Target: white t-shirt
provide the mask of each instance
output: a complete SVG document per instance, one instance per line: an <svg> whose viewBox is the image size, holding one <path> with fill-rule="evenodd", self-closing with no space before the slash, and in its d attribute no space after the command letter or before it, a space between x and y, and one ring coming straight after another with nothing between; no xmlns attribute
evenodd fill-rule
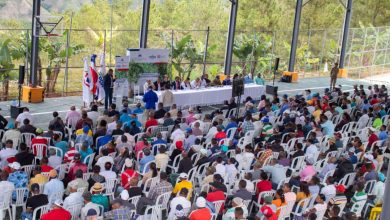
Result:
<svg viewBox="0 0 390 220"><path fill-rule="evenodd" d="M103 171L102 171L98 174L104 177L106 181L109 179L116 179L117 177L116 173L112 171L108 170L108 171L107 170Z"/></svg>
<svg viewBox="0 0 390 220"><path fill-rule="evenodd" d="M15 156L18 152L18 151L12 148L6 148L0 151L0 164L2 168L6 167L8 165L7 158Z"/></svg>
<svg viewBox="0 0 390 220"><path fill-rule="evenodd" d="M383 182L379 181L378 180L374 186L372 193L372 194L376 196L375 201L374 199L375 204L382 204L383 202L384 192L385 188L385 184Z"/></svg>
<svg viewBox="0 0 390 220"><path fill-rule="evenodd" d="M214 167L216 168L216 173L219 174L224 178L226 174L226 167L222 164L218 164Z"/></svg>
<svg viewBox="0 0 390 220"><path fill-rule="evenodd" d="M316 146L316 145L313 144L309 146L306 151L305 156L312 158L314 158L314 157L316 154L318 150Z"/></svg>
<svg viewBox="0 0 390 220"><path fill-rule="evenodd" d="M100 166L101 170L104 170L104 167L106 162L110 162L112 166L113 164L114 166L114 161L112 157L110 156L102 156L104 157L100 157L96 163L96 165Z"/></svg>
<svg viewBox="0 0 390 220"><path fill-rule="evenodd" d="M178 140L179 138L183 138L184 140L185 136L184 132L180 129L176 129L176 130L172 132L171 136L171 140Z"/></svg>
<svg viewBox="0 0 390 220"><path fill-rule="evenodd" d="M19 125L22 125L24 120L25 119L29 119L30 123L30 125L33 125L33 116L28 112L24 112L20 114L19 114L15 121L19 123Z"/></svg>
<svg viewBox="0 0 390 220"><path fill-rule="evenodd" d="M180 204L181 205L182 205L184 212L184 216L187 216L190 211L191 207L191 202L186 199L187 198L180 196L176 196L178 197L173 198L171 202L170 203L170 211L168 217L168 219L175 219L176 206Z"/></svg>
<svg viewBox="0 0 390 220"><path fill-rule="evenodd" d="M336 189L334 185L328 185L324 187L321 190L321 194L324 194L327 200L331 199L330 198L330 196L335 196L336 194Z"/></svg>

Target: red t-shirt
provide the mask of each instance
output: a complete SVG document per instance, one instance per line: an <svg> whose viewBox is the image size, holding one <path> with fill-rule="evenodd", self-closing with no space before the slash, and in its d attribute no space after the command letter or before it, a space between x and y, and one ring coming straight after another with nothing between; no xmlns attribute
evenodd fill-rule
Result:
<svg viewBox="0 0 390 220"><path fill-rule="evenodd" d="M374 147L372 145L374 142L379 140L377 135L375 134L371 134L368 139L368 143L367 147L369 148Z"/></svg>
<svg viewBox="0 0 390 220"><path fill-rule="evenodd" d="M158 124L157 120L155 119L148 119L150 120L146 121L145 126L146 129L152 126L157 126Z"/></svg>
<svg viewBox="0 0 390 220"><path fill-rule="evenodd" d="M68 176L70 180L74 180L75 179L75 175L76 171L80 169L81 171L82 169L83 173L87 173L88 172L88 168L87 165L84 164L80 162L75 163L72 167L70 167L68 174Z"/></svg>
<svg viewBox="0 0 390 220"><path fill-rule="evenodd" d="M50 172L53 168L53 167L46 165L41 165L41 171L44 172Z"/></svg>
<svg viewBox="0 0 390 220"><path fill-rule="evenodd" d="M220 140L226 138L226 133L221 131L222 132L219 132L215 134L215 138Z"/></svg>
<svg viewBox="0 0 390 220"><path fill-rule="evenodd" d="M225 197L225 193L224 195L223 191L219 190L220 191L216 191L208 193L206 199L207 201L212 202L223 200L227 199ZM223 203L220 210L219 210L220 212L224 210L224 205Z"/></svg>
<svg viewBox="0 0 390 220"><path fill-rule="evenodd" d="M36 148L34 145L35 144L45 144L46 146L43 151L43 156L46 156L47 154L47 148L48 142L47 144L47 139L40 137L35 137L37 138L33 138L31 142L31 146L33 146L32 151L35 156L37 155Z"/></svg>
<svg viewBox="0 0 390 220"><path fill-rule="evenodd" d="M66 210L62 208L58 208L60 209L55 209L43 215L42 214L41 220L69 220L72 218L71 213Z"/></svg>
<svg viewBox="0 0 390 220"><path fill-rule="evenodd" d="M125 187L127 185L131 178L136 177L138 177L138 173L136 172L132 169L126 169L121 175L121 183L122 187ZM128 186L124 189L129 189L129 186Z"/></svg>
<svg viewBox="0 0 390 220"><path fill-rule="evenodd" d="M209 209L207 208L201 208L203 209L199 209L192 212L189 217L189 220L207 220L211 219L211 213Z"/></svg>
<svg viewBox="0 0 390 220"><path fill-rule="evenodd" d="M256 194L257 195L262 192L267 191L273 190L272 189L272 184L271 182L266 180L261 180L263 181L258 182L256 186L257 189Z"/></svg>

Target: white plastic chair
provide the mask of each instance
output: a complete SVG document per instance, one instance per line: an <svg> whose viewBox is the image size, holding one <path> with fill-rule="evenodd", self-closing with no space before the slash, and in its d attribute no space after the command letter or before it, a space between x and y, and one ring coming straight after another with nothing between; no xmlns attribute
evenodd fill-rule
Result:
<svg viewBox="0 0 390 220"><path fill-rule="evenodd" d="M11 207L12 205L12 209L13 217L12 215L13 220L17 219L16 218L16 208L19 207L23 207L23 211L25 211L25 206L27 201L27 197L24 196L27 195L28 191L29 191L28 188L17 188L13 191L15 191L16 197L16 201L12 201Z"/></svg>
<svg viewBox="0 0 390 220"><path fill-rule="evenodd" d="M307 209L309 205L310 199L311 198L305 198L307 199L300 200L292 213L293 216L296 217L301 217L303 214Z"/></svg>
<svg viewBox="0 0 390 220"><path fill-rule="evenodd" d="M53 202L59 199L62 200L64 192L65 191L61 191L56 193L55 193L50 196L49 199L49 204L55 203Z"/></svg>
<svg viewBox="0 0 390 220"><path fill-rule="evenodd" d="M231 128L229 128L226 133L227 138L232 139L230 140L234 139L234 136L237 130L237 128L235 127Z"/></svg>
<svg viewBox="0 0 390 220"><path fill-rule="evenodd" d="M375 185L377 181L375 180L368 180L370 181L366 181L365 186L364 188L366 193L368 194L366 195L372 195L372 192Z"/></svg>
<svg viewBox="0 0 390 220"><path fill-rule="evenodd" d="M105 190L105 195L106 195L112 198L113 199L114 199L114 195L117 183L118 183L118 180L116 179L106 179L105 186L106 192Z"/></svg>
<svg viewBox="0 0 390 220"><path fill-rule="evenodd" d="M22 142L26 144L28 146L26 147L31 147L31 143L32 139L36 137L36 135L32 133L22 133L21 136Z"/></svg>
<svg viewBox="0 0 390 220"><path fill-rule="evenodd" d="M140 194L139 196L135 196L130 198L129 199L128 201L136 207L140 198L141 198Z"/></svg>
<svg viewBox="0 0 390 220"><path fill-rule="evenodd" d="M77 204L73 204L69 206L65 207L66 210L70 212L72 217L71 219L74 220L78 220L80 218L81 210L84 204L82 203L75 203Z"/></svg>
<svg viewBox="0 0 390 220"><path fill-rule="evenodd" d="M33 220L40 219L42 215L46 214L48 211L49 213L50 207L49 205L44 205L39 207L38 207L34 209L32 218ZM38 212L40 212L40 214L38 217Z"/></svg>
<svg viewBox="0 0 390 220"><path fill-rule="evenodd" d="M339 186L341 184L345 186L347 188L353 185L356 175L356 173L350 173L346 174L339 182Z"/></svg>
<svg viewBox="0 0 390 220"><path fill-rule="evenodd" d="M0 219L5 219L5 214L4 216L5 211L8 211L9 216L10 220L12 216L13 216L11 210L11 204L12 198L11 200L12 192L12 191L1 192L2 196L2 201L0 203Z"/></svg>
<svg viewBox="0 0 390 220"><path fill-rule="evenodd" d="M271 196L273 198L275 194L275 191L273 190L269 191L266 191L262 192L258 195L258 199L257 201L253 201L251 206L250 209L249 213L252 213L252 209L254 208L255 205L258 209L259 208L262 206L261 200L268 196Z"/></svg>
<svg viewBox="0 0 390 220"><path fill-rule="evenodd" d="M85 157L83 163L86 164L87 164L88 168L88 170L92 170L92 166L95 155L95 153L93 153Z"/></svg>
<svg viewBox="0 0 390 220"><path fill-rule="evenodd" d="M35 150L35 154L36 158L40 159L41 160L45 154L46 156L47 154L47 145L43 144L33 144L32 147L32 149L36 149L32 151L34 152ZM46 149L46 153L45 151Z"/></svg>
<svg viewBox="0 0 390 220"><path fill-rule="evenodd" d="M35 165L24 165L26 166L22 166L21 169L22 170L26 173L28 178L30 179L30 178L32 171L35 167Z"/></svg>
<svg viewBox="0 0 390 220"><path fill-rule="evenodd" d="M88 181L88 180L93 173L91 172L86 172L88 173L83 173L83 180Z"/></svg>
<svg viewBox="0 0 390 220"><path fill-rule="evenodd" d="M49 152L51 149L54 149L56 153L56 155L61 157L62 159L64 157L64 153L63 153L62 149L52 146L49 146L48 148Z"/></svg>
<svg viewBox="0 0 390 220"><path fill-rule="evenodd" d="M212 219L215 220L221 210L222 205L225 203L225 200L220 200L212 202L214 205L215 209L215 213L212 213Z"/></svg>

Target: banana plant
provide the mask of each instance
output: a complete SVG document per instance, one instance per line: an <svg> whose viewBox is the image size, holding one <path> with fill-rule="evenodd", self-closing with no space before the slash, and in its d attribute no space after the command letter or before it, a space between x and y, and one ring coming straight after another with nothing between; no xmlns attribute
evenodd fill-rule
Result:
<svg viewBox="0 0 390 220"><path fill-rule="evenodd" d="M2 91L3 97L0 97L4 101L8 99L9 91L9 83L10 73L14 66L9 45L11 41L10 39L7 39L2 42L0 42L0 80L2 83Z"/></svg>
<svg viewBox="0 0 390 220"><path fill-rule="evenodd" d="M64 43L62 43L66 41L67 34L66 30L63 35L62 41L53 41L47 40L43 46L42 45L42 50L47 53L48 57L48 65L46 69L46 91L50 93L51 92L55 92L55 84L56 86L58 76L61 70L61 65L65 64L67 55L69 59L71 56L79 54L83 50L84 46L83 44L69 45L68 52L66 47Z"/></svg>

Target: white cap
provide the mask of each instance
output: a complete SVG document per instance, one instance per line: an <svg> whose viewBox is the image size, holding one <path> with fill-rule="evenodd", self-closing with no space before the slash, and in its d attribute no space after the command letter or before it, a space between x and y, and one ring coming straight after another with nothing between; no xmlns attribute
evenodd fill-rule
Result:
<svg viewBox="0 0 390 220"><path fill-rule="evenodd" d="M198 197L196 201L196 206L199 208L204 208L206 206L206 202L205 198L201 197Z"/></svg>
<svg viewBox="0 0 390 220"><path fill-rule="evenodd" d="M125 161L125 166L128 167L132 167L133 163L133 160L129 158L126 158Z"/></svg>
<svg viewBox="0 0 390 220"><path fill-rule="evenodd" d="M180 173L179 178L187 179L188 177L189 176L185 173Z"/></svg>
<svg viewBox="0 0 390 220"><path fill-rule="evenodd" d="M207 154L208 151L206 149L202 148L201 150L200 148L200 154L204 155L208 155Z"/></svg>
<svg viewBox="0 0 390 220"><path fill-rule="evenodd" d="M127 190L123 190L120 194L120 198L123 200L127 200L126 201L130 198L129 195L128 191Z"/></svg>
<svg viewBox="0 0 390 220"><path fill-rule="evenodd" d="M69 182L69 184L68 184L70 188L75 189L79 188L78 187L78 186L77 182L71 181L73 182Z"/></svg>
<svg viewBox="0 0 390 220"><path fill-rule="evenodd" d="M369 154L365 154L364 157L364 158L370 160L368 161L373 161L374 159L373 155Z"/></svg>
<svg viewBox="0 0 390 220"><path fill-rule="evenodd" d="M371 127L367 128L373 132L377 131L376 130L375 128Z"/></svg>
<svg viewBox="0 0 390 220"><path fill-rule="evenodd" d="M18 170L22 167L21 166L19 162L14 162L10 164L9 163L9 167L13 169Z"/></svg>

